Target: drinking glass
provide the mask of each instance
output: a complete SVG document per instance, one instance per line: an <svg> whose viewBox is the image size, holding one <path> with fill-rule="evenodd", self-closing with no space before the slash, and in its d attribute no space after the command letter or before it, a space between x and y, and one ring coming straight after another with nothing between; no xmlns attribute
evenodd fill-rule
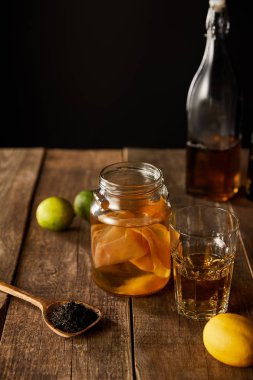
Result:
<svg viewBox="0 0 253 380"><path fill-rule="evenodd" d="M237 217L229 211L219 207L215 207L204 205L194 205L185 207L172 211L170 218L170 226L171 252L173 260L173 269L175 292L175 299L178 313L194 320L207 320L217 314L227 312L228 306L232 276L239 231L239 222Z"/></svg>

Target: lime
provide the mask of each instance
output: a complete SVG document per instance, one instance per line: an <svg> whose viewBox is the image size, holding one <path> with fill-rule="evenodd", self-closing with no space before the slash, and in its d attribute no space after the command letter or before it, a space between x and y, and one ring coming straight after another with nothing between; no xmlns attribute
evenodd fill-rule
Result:
<svg viewBox="0 0 253 380"><path fill-rule="evenodd" d="M74 216L74 212L72 204L67 200L61 197L56 196L52 196L45 199L38 205L36 212L36 218L39 225L43 228L54 231L60 231L64 230L70 226L73 220Z"/></svg>
<svg viewBox="0 0 253 380"><path fill-rule="evenodd" d="M83 190L77 194L74 200L74 210L75 214L87 220L88 222L90 219L90 209L91 203L93 199L93 191L89 190Z"/></svg>

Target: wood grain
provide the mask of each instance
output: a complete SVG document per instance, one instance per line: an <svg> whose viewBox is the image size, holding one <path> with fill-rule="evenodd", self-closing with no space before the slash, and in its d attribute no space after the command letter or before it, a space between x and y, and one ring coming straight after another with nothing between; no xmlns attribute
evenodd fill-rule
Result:
<svg viewBox="0 0 253 380"><path fill-rule="evenodd" d="M40 313L33 307L15 299L11 299L0 349L0 356L1 360L0 371L5 379L56 379L132 379L132 367L129 299L116 297L108 294L101 290L92 282L90 272L90 235L89 225L86 221L76 218L71 228L63 233L51 232L40 228L37 224L35 218L35 211L38 204L43 198L52 195L60 195L72 201L77 193L82 189L98 187L98 175L102 167L110 163L122 160L122 151L70 151L52 150L47 152L36 194L31 216L31 220L27 237L24 243L17 275L17 286L34 294L52 299L64 298L69 299L79 299L99 307L105 312L105 319L85 335L68 340L57 336L43 324Z"/></svg>
<svg viewBox="0 0 253 380"><path fill-rule="evenodd" d="M242 174L242 189L240 193L231 203L234 211L239 218L241 233L241 243L243 247L243 251L250 268L253 279L253 232L253 201L248 200L245 196L244 189L245 185L248 166L249 151L245 149L242 153L242 161L241 159L242 166L241 170Z"/></svg>
<svg viewBox="0 0 253 380"><path fill-rule="evenodd" d="M136 379L153 379L157 378L162 380L225 379L231 378L242 379L250 379L253 373L252 369L233 368L218 362L207 353L203 345L202 334L204 323L190 321L183 317L177 315L174 300L173 282L171 277L169 285L159 293L151 297L133 299L133 324ZM169 190L172 207L182 206L200 201L185 194L185 152L178 150L147 150L129 149L127 159L144 161L154 164L163 171L165 182ZM242 245L240 243L235 265L229 311L253 317L253 284L251 274L245 259ZM245 225L243 223L243 237ZM242 216L243 221L246 215Z"/></svg>
<svg viewBox="0 0 253 380"><path fill-rule="evenodd" d="M36 307L16 298L11 298L8 308L0 343L0 379L9 380L57 379L86 380L116 379L123 380L175 380L205 380L230 379L247 380L253 378L253 368L235 368L224 365L211 357L204 348L202 340L203 322L196 323L178 315L175 308L173 282L172 278L163 290L151 296L133 298L114 296L103 291L94 284L91 277L90 256L90 228L89 223L76 217L70 229L60 233L43 230L37 224L35 217L36 208L41 200L52 195L59 195L73 201L76 194L83 189L98 187L99 172L105 165L123 160L139 160L153 163L163 171L166 185L170 193L170 200L173 207L200 201L185 194L185 150L139 149L119 150L91 150L81 151L53 149L46 152L34 196L32 195L42 157L42 151L16 150L0 151L1 165L0 177L2 189L0 196L2 214L0 220L6 237L10 231L11 241L10 246L15 253L20 252L15 278L15 284L26 291L47 299L67 298L72 299L80 299L88 303L96 305L103 310L105 317L98 325L84 335L71 339L67 339L57 336L44 325L40 312ZM252 204L241 194L233 202L222 205L235 211L239 217L241 225L241 241L239 245L236 259L229 307L229 311L253 317L252 244ZM19 210L18 222L14 221L15 208ZM20 198L16 199L20 187L25 187ZM15 206L7 204L9 199L16 200ZM37 159L32 157L35 151L38 155ZM5 220L8 228L3 227Z"/></svg>
<svg viewBox="0 0 253 380"><path fill-rule="evenodd" d="M12 282L13 276L16 266L21 245L23 240L23 236L30 207L30 204L38 175L44 152L40 147L36 149L1 149L0 152L0 241L0 279L8 283ZM0 292L0 309L4 306L7 296L6 294Z"/></svg>

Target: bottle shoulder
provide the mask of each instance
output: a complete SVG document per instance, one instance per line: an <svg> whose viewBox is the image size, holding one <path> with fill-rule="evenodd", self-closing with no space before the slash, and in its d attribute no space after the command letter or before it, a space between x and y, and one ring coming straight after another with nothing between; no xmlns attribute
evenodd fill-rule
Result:
<svg viewBox="0 0 253 380"><path fill-rule="evenodd" d="M232 62L227 46L225 39L221 38L208 37L206 43L205 50L199 67L197 73L210 70L215 69L218 73L225 69L232 74L234 70Z"/></svg>
<svg viewBox="0 0 253 380"><path fill-rule="evenodd" d="M237 80L231 60L226 49L221 41L207 41L205 51L200 65L192 79L187 96L187 108L191 100L194 97L208 98L213 97L221 97L222 93L230 91L232 96L238 96L238 85Z"/></svg>

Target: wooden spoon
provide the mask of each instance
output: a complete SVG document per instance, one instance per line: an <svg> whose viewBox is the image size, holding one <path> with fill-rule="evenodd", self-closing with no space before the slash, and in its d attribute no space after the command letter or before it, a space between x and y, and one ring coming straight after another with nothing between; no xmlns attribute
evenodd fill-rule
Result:
<svg viewBox="0 0 253 380"><path fill-rule="evenodd" d="M12 285L6 283L0 280L0 291L1 291L24 300L38 307L42 312L43 320L52 331L61 336L67 338L82 334L89 329L99 322L103 315L100 309L86 303L79 301L72 301L76 304L82 305L86 310L91 311L97 315L97 318L91 323L81 330L73 332L67 332L58 328L51 322L50 317L52 311L59 307L63 305L69 304L70 301L66 300L60 300L51 302L42 298L33 295Z"/></svg>

